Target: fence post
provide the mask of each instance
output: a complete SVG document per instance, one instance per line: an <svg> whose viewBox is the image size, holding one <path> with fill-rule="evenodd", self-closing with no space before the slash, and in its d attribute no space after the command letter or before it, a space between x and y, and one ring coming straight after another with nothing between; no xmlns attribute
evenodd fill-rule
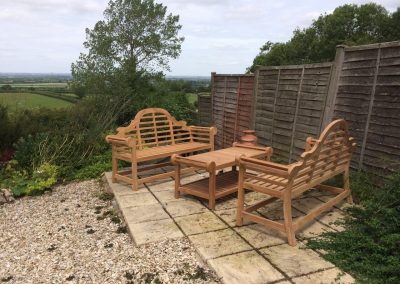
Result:
<svg viewBox="0 0 400 284"><path fill-rule="evenodd" d="M322 124L320 127L320 131L326 127L331 121L333 117L336 98L338 90L340 77L343 65L344 57L344 49L347 47L344 45L339 45L336 47L336 51L335 60L332 69L330 79L328 93L325 106L325 110L323 115Z"/></svg>
<svg viewBox="0 0 400 284"><path fill-rule="evenodd" d="M256 66L256 70L254 75L253 88L253 94L251 104L251 120L250 124L251 128L255 130L256 114L256 106L258 93L258 89L259 71L259 67L261 66Z"/></svg>
<svg viewBox="0 0 400 284"><path fill-rule="evenodd" d="M211 123L214 127L215 126L214 119L214 104L213 99L214 101L215 87L214 80L216 73L217 72L211 72Z"/></svg>

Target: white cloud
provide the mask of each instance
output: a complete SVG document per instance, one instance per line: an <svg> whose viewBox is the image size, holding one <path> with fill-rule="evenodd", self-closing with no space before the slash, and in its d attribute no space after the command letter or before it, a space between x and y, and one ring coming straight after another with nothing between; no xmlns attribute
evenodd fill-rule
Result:
<svg viewBox="0 0 400 284"><path fill-rule="evenodd" d="M180 21L183 26L181 33L185 38L180 58L171 62L172 75L209 75L212 70L221 73L243 73L258 52L263 43L269 40L276 42L288 41L296 27L305 28L320 15L350 1L345 0L323 1L313 0L297 1L289 0L159 0L155 0L167 6L169 12L180 15ZM71 63L75 61L83 49L82 44L85 39L84 28L92 28L97 21L103 18L102 14L109 0L3 0L1 4L0 15L0 25L2 29L0 36L0 72L69 72ZM393 12L399 5L399 0L377 0L381 4ZM349 2L360 4L371 0L353 0Z"/></svg>

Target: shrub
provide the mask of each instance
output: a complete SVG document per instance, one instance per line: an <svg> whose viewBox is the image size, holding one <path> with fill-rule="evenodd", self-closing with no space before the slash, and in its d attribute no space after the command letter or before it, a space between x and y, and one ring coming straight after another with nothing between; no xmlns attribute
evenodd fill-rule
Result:
<svg viewBox="0 0 400 284"><path fill-rule="evenodd" d="M352 207L348 209L349 217L344 220L345 231L324 233L319 239L312 240L307 244L312 248L325 250L327 253L324 257L345 271L349 272L355 276L360 282L373 283L400 283L400 277L400 185L400 174L396 174L388 178L386 184L380 188L373 186L369 179L365 174L361 175L357 174L352 180L352 190L356 199L360 201L362 207Z"/></svg>
<svg viewBox="0 0 400 284"><path fill-rule="evenodd" d="M34 171L32 175L29 175L26 171L17 169L17 163L15 160L8 163L7 167L1 172L0 176L2 180L1 186L7 187L11 189L14 195L18 197L26 195L37 195L42 193L46 190L50 190L53 185L57 182L58 167L47 163L45 163L38 167L38 169Z"/></svg>
<svg viewBox="0 0 400 284"><path fill-rule="evenodd" d="M103 154L94 156L87 161L86 161L85 165L82 166L82 168L78 169L71 178L75 180L79 180L90 179L99 177L102 173L107 171L111 171L112 167L111 162L111 151L109 150Z"/></svg>

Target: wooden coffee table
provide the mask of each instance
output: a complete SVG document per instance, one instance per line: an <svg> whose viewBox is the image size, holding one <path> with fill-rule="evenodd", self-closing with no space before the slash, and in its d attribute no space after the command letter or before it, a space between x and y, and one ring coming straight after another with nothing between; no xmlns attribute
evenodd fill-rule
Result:
<svg viewBox="0 0 400 284"><path fill-rule="evenodd" d="M215 200L224 196L228 195L237 191L238 174L236 170L237 158L243 155L247 157L256 158L265 158L269 159L272 153L272 148L268 147L248 146L234 143L233 147L199 154L186 157L177 155L173 155L171 159L175 166L175 198L179 198L181 193L185 193L200 197L208 200L208 207L215 210ZM205 170L209 173L209 177L182 185L181 182L181 170L182 166L188 166L193 168L193 170L200 169ZM228 167L232 167L232 171L219 174L217 172Z"/></svg>

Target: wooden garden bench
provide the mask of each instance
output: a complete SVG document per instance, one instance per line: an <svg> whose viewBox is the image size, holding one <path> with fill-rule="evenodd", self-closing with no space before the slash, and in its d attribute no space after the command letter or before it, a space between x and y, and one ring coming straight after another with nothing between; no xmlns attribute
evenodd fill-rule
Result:
<svg viewBox="0 0 400 284"><path fill-rule="evenodd" d="M346 122L340 119L329 124L317 140L310 137L307 139L305 151L297 162L287 165L283 165L267 161L244 157L240 157L239 164L238 202L237 217L237 225L241 226L244 218L264 225L287 234L289 245L296 246L295 232L303 227L324 211L328 210L341 201L346 198L350 204L352 200L349 185L349 166L352 153L355 149L356 145L349 136ZM312 209L308 214L293 221L292 216L292 200L311 188L326 190L336 194L328 201L317 208ZM283 208L284 222L282 223L265 218L252 212L276 200L283 200ZM245 189L266 194L268 198L248 207L244 208L244 193ZM339 174L343 174L343 188L336 187L320 184Z"/></svg>
<svg viewBox="0 0 400 284"><path fill-rule="evenodd" d="M149 170L164 166L170 165L170 162L155 163L144 167L138 167L138 163L168 158L173 154L185 154L207 150L214 150L214 140L216 132L216 127L209 127L187 126L185 121L178 121L166 110L159 108L150 108L139 111L128 126L117 128L117 135L107 135L106 141L112 145L112 178L113 182L120 180L131 184L133 190L137 190L139 184L152 181L174 175L174 171L163 173L142 178L138 178L138 172ZM118 160L126 161L131 163L131 170L118 172Z"/></svg>

